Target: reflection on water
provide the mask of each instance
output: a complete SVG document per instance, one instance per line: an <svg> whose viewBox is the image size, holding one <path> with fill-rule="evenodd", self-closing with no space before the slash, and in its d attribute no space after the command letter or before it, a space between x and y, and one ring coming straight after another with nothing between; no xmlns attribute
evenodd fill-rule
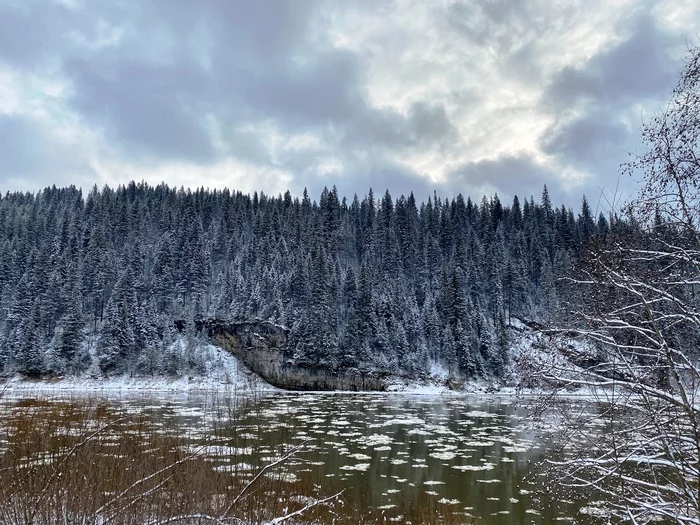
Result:
<svg viewBox="0 0 700 525"><path fill-rule="evenodd" d="M586 522L586 517L577 513L584 502L574 496L553 498L546 485L549 481L534 466L554 453L546 438L533 430L531 415L534 407L526 401L503 398L454 397L363 394L275 394L247 400L225 397L191 397L160 399L151 397L106 399L105 403L118 412L145 414L166 433L175 426L186 429L193 449L206 442L199 451L206 456L214 470L252 476L261 465L277 456L284 447L304 443L303 450L285 466L284 477L293 492L295 485L308 487L309 483L344 488L344 503L357 512L380 512L390 521L403 522L403 514L409 506L427 505L442 516L460 516L467 524L473 516L479 522L491 524L550 523L563 521ZM17 400L5 399L5 418L21 403Z"/></svg>

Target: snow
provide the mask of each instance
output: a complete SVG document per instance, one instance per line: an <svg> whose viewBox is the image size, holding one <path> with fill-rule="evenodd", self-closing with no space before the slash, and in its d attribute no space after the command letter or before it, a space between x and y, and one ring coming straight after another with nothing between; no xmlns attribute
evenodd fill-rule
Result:
<svg viewBox="0 0 700 525"><path fill-rule="evenodd" d="M509 325L511 328L522 331L529 330L529 327L523 323L520 319L516 318L511 318Z"/></svg>
<svg viewBox="0 0 700 525"><path fill-rule="evenodd" d="M551 392L550 386L543 381L543 374L550 373L560 376L573 377L582 371L566 357L566 353L581 355L594 352L590 344L580 339L561 335L554 335L534 330L518 319L512 318L509 327L509 361L502 379L489 377L472 379L466 382L456 380L442 362L430 361L427 379L420 381L412 381L401 378L395 378L387 385L387 391L421 395L448 395L471 394L502 396L537 396ZM558 393L563 396L594 398L597 394L585 388Z"/></svg>
<svg viewBox="0 0 700 525"><path fill-rule="evenodd" d="M180 376L152 376L126 375L114 377L102 377L96 365L81 375L63 377L59 379L27 380L17 375L4 384L0 383L0 391L8 395L16 394L64 392L69 393L130 393L157 392L170 393L222 392L241 394L278 391L244 366L231 354L212 344L200 342L194 350L204 364L205 374L185 373ZM388 381L385 393L428 396L487 395L497 397L538 396L550 390L538 380L534 380L528 374L539 374L547 370L571 370L574 374L576 368L556 349L561 347L576 348L577 352L590 351L582 341L561 336L552 336L532 330L519 320L512 318L510 328L511 345L510 360L504 379L500 381L489 378L474 379L461 384L450 379L449 370L441 363L433 360L429 364L429 376L422 381L411 381L398 377ZM578 390L561 393L562 396L596 398L598 393L582 388ZM168 350L184 351L188 343L185 337L179 337ZM385 421L382 425L414 423L397 419ZM362 393L341 391L332 392L318 391L322 396L335 393L350 394ZM335 424L343 425L344 421L340 418ZM414 433L420 430L412 429Z"/></svg>
<svg viewBox="0 0 700 525"><path fill-rule="evenodd" d="M0 391L5 395L24 395L38 393L117 393L121 392L128 393L156 392L173 393L218 392L245 394L274 391L278 390L263 380L238 361L236 357L212 344L202 343L194 350L201 356L205 366L205 375L186 374L179 377L159 376L132 376L100 377L94 373L87 372L80 375L51 379L35 380L23 379L18 375L12 378L4 384L0 384ZM179 338L172 345L186 345L184 338Z"/></svg>
<svg viewBox="0 0 700 525"><path fill-rule="evenodd" d="M433 452L428 455L436 459L446 460L450 460L454 459L457 455L455 452L445 451L442 451L438 452Z"/></svg>
<svg viewBox="0 0 700 525"><path fill-rule="evenodd" d="M357 463L359 464L349 465L344 465L340 467L339 466L340 470L345 470L352 471L350 470L361 471L365 471L369 469L370 465L370 463Z"/></svg>
<svg viewBox="0 0 700 525"><path fill-rule="evenodd" d="M495 464L491 463L484 463L486 464L475 466L477 465L453 465L452 468L457 470L464 471L486 471L495 469Z"/></svg>
<svg viewBox="0 0 700 525"><path fill-rule="evenodd" d="M379 445L389 445L393 443L393 439L390 436L381 434L373 434L363 438L364 443L369 447Z"/></svg>

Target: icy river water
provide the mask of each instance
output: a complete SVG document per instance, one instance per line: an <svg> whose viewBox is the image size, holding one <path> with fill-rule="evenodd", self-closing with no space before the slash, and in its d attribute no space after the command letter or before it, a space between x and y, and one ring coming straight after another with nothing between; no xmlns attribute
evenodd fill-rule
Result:
<svg viewBox="0 0 700 525"><path fill-rule="evenodd" d="M132 396L120 397L109 396L100 401L118 413L145 414L161 428L184 428L194 449L204 442L205 446L198 451L206 456L213 469L248 472L285 447L305 443L303 450L284 466L284 478L293 491L295 486L325 486L343 489L345 505L380 513L389 521L400 522L407 506L425 505L440 516L462 516L465 522L493 524L588 523L588 517L578 511L587 504L585 496L552 490L553 484L542 465L543 459L562 457L548 431L543 431L534 421L535 401L504 397L383 394L299 394L278 393L262 395L246 401L192 395L179 397ZM0 409L7 411L30 404L27 399L2 399ZM59 399L43 398L40 407L58 403ZM80 404L80 398L73 397L69 402Z"/></svg>

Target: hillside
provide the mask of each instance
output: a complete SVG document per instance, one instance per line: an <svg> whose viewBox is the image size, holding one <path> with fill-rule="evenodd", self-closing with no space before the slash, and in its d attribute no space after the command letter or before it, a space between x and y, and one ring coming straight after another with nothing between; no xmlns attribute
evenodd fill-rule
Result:
<svg viewBox="0 0 700 525"><path fill-rule="evenodd" d="M0 371L32 377L78 374L89 369L103 376L173 374L188 364L168 350L182 331L194 335L197 323L215 318L228 322L270 322L288 330L285 359L302 369L399 376L422 381L438 366L453 379L504 379L510 366L508 324L518 317L549 323L565 321L569 304L579 299L565 278L585 261L587 244L605 242L611 232L622 235L633 227L618 219L611 224L602 215L595 220L585 199L578 215L565 207L553 207L545 186L539 203L530 198L504 205L496 195L477 204L459 195L449 200L434 195L421 204L411 195L394 200L388 192L378 200L370 190L364 199L342 200L335 190L324 190L317 203L308 197L253 195L200 189L194 192L134 183L116 188L94 189L85 197L78 188L49 188L36 194L8 193L0 199Z"/></svg>
<svg viewBox="0 0 700 525"><path fill-rule="evenodd" d="M274 391L278 388L298 390L324 390L381 391L424 394L437 394L453 392L478 393L535 393L552 386L544 377L549 372L576 371L576 365L567 358L567 349L580 344L565 336L552 336L533 329L514 319L507 331L510 343L507 359L508 365L502 377L478 378L457 378L441 361L431 361L425 374L420 378L409 377L399 370L392 374L384 373L368 374L373 380L360 383L355 370L344 370L325 383L305 383L309 376L307 371L288 365L286 383L282 384L269 377L269 370L260 367L260 361L240 359L229 350L214 344L201 332L198 337L178 336L174 342L166 348L166 355L175 356L183 366L170 374L124 374L108 377L100 372L94 341L84 341L82 351L91 356L90 363L85 370L49 378L28 378L16 373L0 382L0 388L5 394L95 392L120 393L207 393L222 392L248 395ZM339 383L338 379L354 378L355 382ZM261 349L257 346L250 349L255 352Z"/></svg>

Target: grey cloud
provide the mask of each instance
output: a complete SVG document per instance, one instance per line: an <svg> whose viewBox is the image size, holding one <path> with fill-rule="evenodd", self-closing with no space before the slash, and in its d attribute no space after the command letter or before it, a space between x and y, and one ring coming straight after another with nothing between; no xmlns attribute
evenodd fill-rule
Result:
<svg viewBox="0 0 700 525"><path fill-rule="evenodd" d="M524 155L506 156L493 160L485 160L465 164L457 168L449 175L447 185L455 191L469 194L475 188L479 188L487 184L498 189L498 193L502 196L512 197L515 192L511 188L521 188L520 197L526 198L532 195L536 198L541 194L543 186L547 185L553 198L559 198L563 200L566 196L558 189L558 176L549 169L538 165L531 157Z"/></svg>
<svg viewBox="0 0 700 525"><path fill-rule="evenodd" d="M666 95L675 79L675 68L666 51L671 46L676 42L666 33L660 30L653 19L648 15L641 15L634 24L632 36L610 52L602 55L597 64L601 79L605 87L604 93L610 98L643 97Z"/></svg>
<svg viewBox="0 0 700 525"><path fill-rule="evenodd" d="M312 63L297 67L292 64L286 64L284 70L237 80L246 102L262 112L271 113L284 122L294 126L322 125L329 122L338 122L352 118L357 109L365 105L358 90L359 76L354 58L343 52L335 52L322 55Z"/></svg>
<svg viewBox="0 0 700 525"><path fill-rule="evenodd" d="M0 141L8 152L15 151L24 151L35 149L37 145L35 139L35 135L39 130L26 119L8 116L0 116ZM15 177L21 174L35 172L40 163L41 158L33 155L4 155L0 156L0 169L5 177Z"/></svg>
<svg viewBox="0 0 700 525"><path fill-rule="evenodd" d="M48 136L40 123L24 117L0 115L0 183L6 189L14 190L25 189L37 189L46 185L45 178L48 174L52 183L69 185L89 181L95 174L84 158L66 149L54 139ZM31 187L7 187L17 185L17 181L24 181Z"/></svg>
<svg viewBox="0 0 700 525"><path fill-rule="evenodd" d="M447 26L460 35L478 44L490 44L502 49L508 47L514 40L514 33L518 32L514 26L520 26L528 16L525 2L514 2L506 0L496 0L494 1L480 2L458 1L448 4L446 11Z"/></svg>
<svg viewBox="0 0 700 525"><path fill-rule="evenodd" d="M264 137L253 129L240 129L224 124L224 129L222 133L222 138L231 154L243 161L255 164L269 164L271 160L270 152L263 141ZM307 159L304 164L308 167Z"/></svg>
<svg viewBox="0 0 700 525"><path fill-rule="evenodd" d="M506 0L492 0L480 2L460 0L448 4L445 14L445 24L448 30L458 38L465 40L482 53L485 60L495 60L502 73L536 80L539 67L534 44L547 32L551 29L551 24L556 22L546 16L535 2L522 2ZM558 6L559 10L567 9L573 11L573 7Z"/></svg>
<svg viewBox="0 0 700 525"><path fill-rule="evenodd" d="M662 31L648 15L639 15L631 20L629 37L618 45L601 53L577 68L567 67L558 72L546 88L543 99L555 116L556 122L541 138L542 150L575 167L594 175L588 186L609 184L617 178L619 164L627 159L625 152L634 150L639 141L639 129L630 126L628 122L639 122L638 105L666 98L672 88L676 66L669 56L669 51L678 43L677 38Z"/></svg>
<svg viewBox="0 0 700 525"><path fill-rule="evenodd" d="M226 62L231 54L253 55L254 61L263 60L267 62L266 66L271 66L270 62L284 61L307 41L310 26L315 20L315 16L318 12L319 1L301 0L293 2L282 0L271 0L263 2L253 2L246 0L233 0L207 3L208 10L207 17L217 32L219 38L225 41L228 45L218 48L219 59ZM196 4L194 9L199 10L202 4Z"/></svg>
<svg viewBox="0 0 700 525"><path fill-rule="evenodd" d="M604 91L602 83L602 79L587 70L567 66L557 73L554 78L547 87L542 97L545 103L549 105L557 111L569 109L575 104L583 100L590 100L604 96Z"/></svg>
<svg viewBox="0 0 700 525"><path fill-rule="evenodd" d="M50 52L54 53L62 38L66 22L70 17L68 10L64 7L50 3L40 6L35 2L28 0L24 2L10 2L0 3L0 59L25 68L34 67L37 61Z"/></svg>
<svg viewBox="0 0 700 525"><path fill-rule="evenodd" d="M364 197L371 187L376 197L380 197L388 189L393 198L397 200L401 195L408 196L412 191L419 201L428 197L437 189L439 194L444 188L432 183L411 170L390 161L380 162L366 164L360 163L340 176L331 179L311 176L303 177L300 181L308 190L311 195L319 195L324 186L330 187L336 185L340 195L351 199L355 193L360 199Z"/></svg>
<svg viewBox="0 0 700 525"><path fill-rule="evenodd" d="M669 92L674 80L676 65L667 55L668 49L677 44L677 39L659 29L653 20L647 15L638 15L633 22L631 36L618 45L595 56L587 63L578 68L566 67L556 74L547 87L542 99L556 110L566 109L577 103L594 101L598 103L613 104L626 103L633 99L637 102L640 97L653 97L664 96Z"/></svg>
<svg viewBox="0 0 700 525"><path fill-rule="evenodd" d="M436 144L446 148L460 138L442 105L431 102L416 102L405 116L392 110L372 108L367 98L357 55L332 49L316 36L326 9L317 1L283 2L252 2L237 0L196 4L180 0L173 2L156 1L136 4L86 4L74 12L54 5L43 11L33 4L26 10L12 8L16 40L22 42L21 31L29 35L26 45L36 57L60 56L64 71L74 84L74 92L69 102L92 129L102 129L111 147L132 162L157 162L163 160L185 160L200 163L216 162L217 155L204 119L208 113L218 120L227 149L240 159L269 166L271 156L254 124L271 118L281 133L319 132L327 144L327 153L341 159L348 172L369 173L388 181L398 172L390 158L409 148ZM123 38L114 46L87 48L64 36L72 32L82 35L87 42L95 38L98 21L123 30ZM300 151L288 155L287 167L303 172L321 158L318 151ZM212 41L209 49L202 48L212 66L208 68L192 54L191 42L204 36ZM45 15L43 33L63 37L63 43L44 41L31 23ZM162 47L162 59L152 54Z"/></svg>
<svg viewBox="0 0 700 525"><path fill-rule="evenodd" d="M251 117L245 106L259 104L258 113L266 116L284 106L285 96L289 112L332 111L338 81L344 80L334 60L321 61L312 74L300 75L277 73L295 50L306 39L314 2L302 0L293 4L281 1L253 2L238 0L196 3L179 0L172 2L158 1L139 3L86 3L74 11L53 3L44 5L29 1L0 5L0 58L25 67L43 58L60 59L76 90L71 103L92 126L104 129L111 144L129 156L188 160L206 163L214 159L214 149L200 116L207 111L224 114L233 124ZM98 22L121 28L124 36L118 45L92 49L84 48L68 35L83 35L86 40L94 39ZM188 44L204 35L212 39L213 73L205 71L194 59ZM164 47L163 61L154 63L151 48ZM323 93L324 84L337 83ZM265 71L277 72L271 78Z"/></svg>
<svg viewBox="0 0 700 525"><path fill-rule="evenodd" d="M572 122L561 129L551 133L543 142L543 150L550 154L559 155L579 163L594 163L596 159L614 157L619 157L620 149L628 138L630 131L627 127L606 112L594 112Z"/></svg>
<svg viewBox="0 0 700 525"><path fill-rule="evenodd" d="M450 93L447 100L415 100L405 113L372 106L367 93L367 56L335 48L326 34L325 16L339 17L344 4L330 0L268 0L261 2L245 0L114 2L83 2L77 10L35 0L0 0L0 61L19 69L38 71L44 60L58 65L74 86L68 105L90 129L103 131L108 149L135 166L144 166L184 159L196 165L216 162L223 153L263 168L273 166L294 173L293 190L305 184L318 189L336 182L341 192L364 194L370 185L378 191L431 193L435 185L400 163L405 153L441 152L447 158L462 157L460 135L443 104L464 111L479 103L479 86L465 85ZM633 104L665 98L676 67L665 55L678 42L658 28L649 17L635 16L628 39L575 68L564 68L551 79L541 100L556 121L540 145L563 165L572 165L586 172L607 173L621 150L636 142L636 130L626 129ZM542 81L537 39L550 21L535 4L497 0L486 2L454 2L434 12L438 31L445 31L444 45L458 37L500 67L500 74L511 75L526 85ZM559 178L524 155L507 157L462 165L438 191L470 193L488 183L505 195L508 190L539 194L545 181L555 196ZM53 178L56 171L39 159L49 158L62 170L86 171L79 161L68 162L43 135L38 123L2 123L4 131L15 125L11 140L1 145L3 170ZM320 138L321 144L280 153L274 160L267 144L269 128L284 136L309 132ZM104 25L122 30L121 41L107 46L83 45L98 38ZM341 176L318 176L318 166L331 157L342 165ZM217 121L226 154L218 150L208 125L210 116ZM367 1L353 6L366 14L377 8L375 2ZM522 112L508 115L492 113L498 121L522 117ZM396 44L389 33L381 38L384 45ZM584 116L571 120L571 108L580 111Z"/></svg>
<svg viewBox="0 0 700 525"><path fill-rule="evenodd" d="M183 41L205 20L215 42L212 67L209 71L180 49L174 54L178 60L173 63L154 64L135 57L128 41L116 49L106 49L94 56L66 61L66 68L77 87L72 105L94 125L105 129L112 143L119 146L125 155L147 158L184 159L208 163L217 159L202 114L213 114L220 123L229 150L241 159L264 164L272 162L259 133L246 127L271 118L282 133L313 131L322 135L330 153L341 158L349 170L354 169L369 152L378 164L399 151L428 144L449 145L460 137L442 105L426 102L416 102L405 117L393 110L371 108L364 92L364 82L357 57L347 52L320 48L307 49L302 62L295 60L292 50L305 42L305 24L311 17L305 9L275 11L267 21L262 10L244 3L224 3L199 14L188 11L188 4L177 3L166 19L172 30L181 33ZM319 160L318 151L302 151L288 156L286 166L298 172Z"/></svg>
<svg viewBox="0 0 700 525"><path fill-rule="evenodd" d="M340 147L351 155L356 153L364 156L368 151L374 154L386 154L399 155L407 149L438 145L441 149L453 147L460 135L446 113L444 106L434 103L419 102L412 104L406 116L389 109L379 110L368 106L366 100L357 108L351 120L343 123L345 134L341 141Z"/></svg>
<svg viewBox="0 0 700 525"><path fill-rule="evenodd" d="M412 141L417 144L424 141L433 142L451 141L457 138L458 132L446 113L444 106L436 104L429 104L425 102L419 102L412 105L409 113L407 125Z"/></svg>
<svg viewBox="0 0 700 525"><path fill-rule="evenodd" d="M153 64L133 57L127 41L119 50L109 49L88 59L67 60L67 68L77 88L73 105L92 122L106 129L113 140L131 154L209 161L215 157L210 138L199 117L206 112L216 114L226 128L235 129L241 124L272 118L284 132L294 132L325 128L332 123L344 143L353 147L382 143L390 147L406 145L425 133L436 134L438 127L450 128L444 109L417 104L408 120L390 111L373 110L366 99L356 57L345 52L327 49L305 49L304 61L296 60L293 51L305 41L306 24L312 17L303 9L286 7L271 10L267 19L267 11L248 2L213 3L204 14L188 13L188 4L177 3L166 21L183 33L181 40L187 40L188 31L195 31L194 19L206 20L215 43L211 70L205 70L181 49L177 51L175 63ZM237 150L252 137L239 135L231 150Z"/></svg>
<svg viewBox="0 0 700 525"><path fill-rule="evenodd" d="M145 65L124 60L115 64L97 65L81 61L71 63L68 69L76 85L76 93L71 103L94 124L107 130L108 138L114 141L126 151L140 155L153 154L166 157L204 161L211 160L214 152L208 134L201 121L201 100L206 89L201 72L187 64L158 67Z"/></svg>

